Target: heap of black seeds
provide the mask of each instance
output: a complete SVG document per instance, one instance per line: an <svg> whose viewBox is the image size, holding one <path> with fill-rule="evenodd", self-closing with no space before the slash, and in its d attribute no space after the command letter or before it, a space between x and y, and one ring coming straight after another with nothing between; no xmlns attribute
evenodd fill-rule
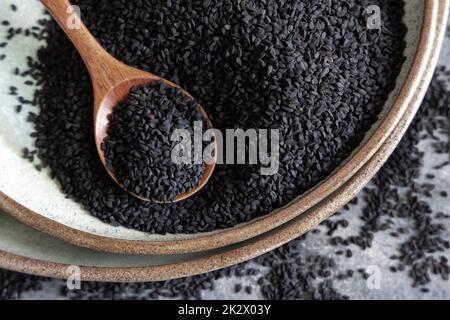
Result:
<svg viewBox="0 0 450 320"><path fill-rule="evenodd" d="M450 155L449 139L450 125L448 107L450 103L450 72L441 67L436 73L420 110L409 130L388 162L367 188L338 214L307 235L248 263L199 276L176 280L141 284L126 284L84 283L79 291L62 291L65 297L76 299L103 298L123 299L156 298L200 298L203 290L212 290L216 279L232 277L239 278L258 277L254 289L267 298L337 299L346 297L335 289L336 283L351 278L355 287L368 276L365 265L358 266L351 262L354 270L346 270L339 261L340 257L354 259L351 254L370 250L377 234L381 237L387 236L397 254L392 256L391 272L406 273L411 279L411 284L422 291L425 298L430 283L448 279L450 269L448 261L448 234L443 228L444 223L448 225L449 213L432 211L431 203L447 196L448 191L435 188L433 182L440 172L450 167L450 159L444 161L436 167L424 169L424 155L418 146L425 141L432 141L433 151L437 154ZM18 298L22 293L38 289L43 279L0 270L0 299ZM335 251L324 257L319 254L304 252L304 244L309 236L328 238ZM24 76L37 79L38 65L28 60L30 69ZM363 205L363 210L357 215L346 210L359 203ZM25 157L35 161L35 151L27 149ZM341 229L346 229L347 237L336 236ZM416 183L420 177L425 177L429 183ZM23 108L31 108L31 104L25 104ZM258 271L261 266L269 271ZM356 293L351 292L350 299Z"/></svg>
<svg viewBox="0 0 450 320"><path fill-rule="evenodd" d="M393 88L403 60L405 27L402 21L403 1L375 0L371 4L380 5L383 22L382 30L368 30L367 25L367 0L350 1L326 0L313 2L304 0L262 1L251 0L235 1L191 1L188 6L181 0L163 2L155 0L137 1L80 0L73 3L80 6L85 21L94 34L109 51L127 64L158 74L179 84L198 99L218 129L280 129L280 169L274 176L262 176L258 165L223 165L217 167L209 183L198 195L180 203L168 205L146 204L134 198L113 184L99 163L94 145L92 131L92 91L88 75L81 59L56 23L50 21L45 29L46 44L38 53L38 67L43 85L36 97L41 113L33 118L38 156L60 183L64 193L81 204L93 215L104 221L152 233L195 233L230 227L266 214L284 205L328 176L358 145L377 118L389 93Z"/></svg>
<svg viewBox="0 0 450 320"><path fill-rule="evenodd" d="M81 290L68 291L61 282L62 296L73 299L151 299L174 298L199 299L210 290L218 290L214 283L218 279L257 277L252 291L258 290L264 298L283 299L336 299L353 298L342 294L335 288L337 282L351 279L356 287L369 276L366 271L367 264L359 265L353 264L353 269L346 269L338 261L340 255L352 260L352 253L370 250L376 234L391 237L390 242L397 252L392 258L391 273L405 273L410 277L412 286L420 290L425 298L428 291L427 285L435 281L448 281L450 267L447 259L449 238L441 223L450 218L448 214L432 211L429 202L438 197L445 197L446 192L432 187L435 175L446 168L423 169L423 152L418 148L421 142L431 139L434 153L449 155L449 142L450 124L448 110L450 103L450 73L444 69L438 69L419 112L399 146L369 187L339 213L308 234L251 262L203 275L168 281L138 284L83 283ZM39 289L40 279L7 271L0 271L0 286L3 298L17 298L24 292ZM322 237L329 240L335 251L326 256L305 252L304 243L311 236ZM365 205L358 216L346 210L362 201ZM350 235L346 238L335 236L343 228L350 229ZM420 185L415 181L422 176L429 180L430 184ZM232 289L241 291L244 285L238 284Z"/></svg>
<svg viewBox="0 0 450 320"><path fill-rule="evenodd" d="M338 299L346 297L334 288L338 281L352 278L356 285L368 276L365 269L368 265L355 266L353 270L346 270L338 261L341 256L351 260L354 253L370 250L377 234L390 237L390 242L397 252L392 258L391 272L406 273L411 279L411 284L422 291L425 298L428 290L427 285L440 279L447 280L450 272L448 260L448 234L444 229L444 222L448 225L449 213L433 212L430 203L447 196L448 190L438 190L433 183L440 171L450 168L450 158L435 167L426 169L422 166L424 155L418 145L431 139L434 153L450 155L449 133L450 125L448 110L450 95L448 89L450 85L450 72L440 68L434 78L420 110L411 127L392 157L365 191L339 214L328 220L319 228L293 242L250 262L208 274L184 279L142 284L122 284L84 283L79 291L62 291L65 297L77 299L99 298L128 299L173 297L178 298L200 298L203 290L212 290L216 279L232 277L242 278L257 277L257 289L265 298ZM43 279L8 271L0 270L0 299L14 299L31 290L38 290ZM328 238L335 251L326 256L309 252L305 253L301 245L311 236ZM43 77L41 63L33 62L30 57L27 70L13 69L13 76L22 76L35 82L50 81L51 77ZM39 93L34 101L29 101L22 97L19 89L10 88L27 112L41 100L48 101ZM36 35L23 32L20 36L33 36L40 39L48 33L48 22L41 21L42 29L37 26L32 28ZM364 208L359 215L350 214L346 209L358 203L363 203ZM36 150L25 149L24 156L31 161L36 161ZM73 124L75 129L84 128L79 121L66 121L65 125L70 128ZM347 238L335 236L342 228L351 233ZM50 108L51 113L40 110L45 115L57 114L49 104L42 104L46 108ZM93 154L77 147L75 151L81 150L85 160ZM420 184L415 181L424 176L429 182ZM27 117L33 122L37 116L32 111ZM62 48L64 52L72 52L66 42ZM84 131L80 131L79 141L86 139ZM262 272L257 270L261 266L269 270ZM58 126L54 129L63 131L63 126ZM67 175L66 179L74 179L74 175ZM70 194L69 184L64 187ZM89 81L85 73L82 78ZM92 174L91 168L86 175ZM62 60L56 66L61 67ZM86 122L92 121L86 116ZM75 90L73 85L68 90ZM75 167L72 163L67 168ZM86 179L78 179L78 183Z"/></svg>
<svg viewBox="0 0 450 320"><path fill-rule="evenodd" d="M83 283L81 290L67 291L61 282L63 296L73 299L99 299L188 298L199 299L205 291L215 289L214 283L217 279L233 277L242 278L257 277L256 286L264 298L287 299L340 299L348 297L337 291L335 286L338 281L350 279L358 286L358 282L367 280L366 265L356 266L347 270L338 261L337 257L345 255L348 259L352 259L352 252L370 250L377 233L391 237L390 242L397 252L392 258L391 272L407 274L411 279L411 285L420 289L425 298L428 291L427 285L436 280L448 281L450 267L446 256L448 252L448 235L441 224L450 218L448 214L432 211L428 203L437 197L444 197L447 191L434 189L431 184L440 170L445 170L445 161L437 168L430 168L431 173L423 169L423 154L417 146L422 142L432 138L434 152L449 155L449 142L450 124L448 110L450 103L450 73L444 69L438 69L419 112L399 146L368 188L338 214L307 235L250 262L204 275L169 281L139 284L123 284ZM21 293L38 288L40 279L7 271L0 271L0 287L4 298L18 298ZM326 257L316 254L305 254L303 247L306 238L314 235L328 238L335 251ZM360 202L364 203L363 210L356 216L346 210ZM346 238L334 236L342 228L351 229L350 236ZM429 185L420 185L415 182L421 176L430 181ZM260 267L268 268L267 272L258 271Z"/></svg>
<svg viewBox="0 0 450 320"><path fill-rule="evenodd" d="M365 282L369 275L366 271L367 264L378 263L374 260L360 266L354 265L354 269L346 269L336 261L338 256L344 256L348 259L352 259L354 251L364 251L370 249L377 233L388 236L397 253L391 257L392 263L389 270L394 273L404 272L411 278L411 287L420 289L425 298L429 290L427 286L433 281L449 281L450 267L447 256L449 251L449 239L442 222L450 216L441 212L433 212L428 202L437 197L445 197L447 191L440 191L433 188L434 174L425 171L423 167L423 154L418 147L421 142L432 138L433 150L438 154L446 154L450 156L450 122L448 106L450 105L450 72L441 67L436 73L419 112L395 152L366 189L339 213L308 234L248 263L197 277L191 277L186 279L136 285L85 283L80 292L66 292L67 296L74 299L111 297L123 298L132 291L132 297L142 297L143 292L147 292L147 297L158 298L169 296L199 298L202 284L209 290L214 289L214 280L231 276L240 277L257 276L256 285L265 299L344 299L351 298L337 291L335 287L336 282L352 279L357 287L361 281ZM319 234L329 239L330 244L337 249L325 257L319 254L305 254L304 241L313 234ZM359 216L352 215L347 210L361 201L365 203ZM352 234L346 238L335 236L336 232L343 228L350 228ZM431 182L419 185L415 182L420 176L424 176ZM268 268L268 272L262 272L247 266L256 264L264 268ZM233 290L241 291L243 285L239 284ZM443 170L439 167L433 170Z"/></svg>
<svg viewBox="0 0 450 320"><path fill-rule="evenodd" d="M204 161L199 165L194 163L194 145L191 143L191 164L177 163L172 158L172 151L180 141L171 139L175 130L183 130L193 138L195 122L199 122L203 128L207 128L207 124L201 112L201 107L190 97L185 94L179 89L168 87L162 80L146 86L135 87L131 90L127 100L117 106L111 115L107 136L102 145L105 156L107 168L114 173L118 181L128 190L147 199L155 199L161 201L174 201L177 196L188 192L198 185L203 175L205 167Z"/></svg>

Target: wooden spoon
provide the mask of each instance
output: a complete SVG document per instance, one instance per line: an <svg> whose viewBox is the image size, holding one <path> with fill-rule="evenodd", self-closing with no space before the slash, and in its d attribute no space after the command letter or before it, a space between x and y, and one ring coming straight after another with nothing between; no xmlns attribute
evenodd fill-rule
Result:
<svg viewBox="0 0 450 320"><path fill-rule="evenodd" d="M132 195L142 200L163 203L157 199L148 199L127 190L118 181L114 173L107 169L104 153L101 149L101 145L107 135L109 116L115 107L127 98L132 87L146 85L156 81L164 81L168 86L178 88L191 97L193 97L177 85L156 75L128 66L111 56L97 41L82 22L80 18L68 0L41 0L51 14L78 50L90 74L94 93L94 127L96 147L103 165L115 182ZM205 170L199 184L193 189L186 193L178 195L174 202L183 200L193 195L206 185L213 172L217 160L216 147L211 161L207 162ZM212 126L205 111L200 108L210 128Z"/></svg>

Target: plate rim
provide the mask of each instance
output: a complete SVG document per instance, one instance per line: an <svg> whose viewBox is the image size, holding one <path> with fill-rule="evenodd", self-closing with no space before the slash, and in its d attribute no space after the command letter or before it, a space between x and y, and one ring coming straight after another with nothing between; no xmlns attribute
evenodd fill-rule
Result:
<svg viewBox="0 0 450 320"><path fill-rule="evenodd" d="M80 266L82 279L86 281L127 282L159 281L190 276L220 269L249 260L272 250L296 238L333 214L335 210L342 206L355 196L366 184L368 177L371 177L373 171L379 170L397 146L410 124L421 104L415 102L414 107L410 108L386 141L367 163L342 187L331 196L326 198L315 208L278 228L261 235L250 243L215 255L195 259L190 261L159 266L118 268L110 267L98 267ZM69 265L24 257L0 250L0 268L12 270L42 276L65 279L69 276L65 273ZM432 45L432 50L440 52L446 29L447 15L449 7L449 0L440 0L438 23L438 33ZM421 80L420 86L415 90L414 97L415 101L422 101L431 79L439 57L435 55L425 66L428 71L428 77Z"/></svg>
<svg viewBox="0 0 450 320"><path fill-rule="evenodd" d="M144 255L149 254L176 254L197 252L215 249L248 240L254 237L268 232L279 227L303 214L340 189L367 163L387 140L390 135L408 111L421 103L414 99L415 91L419 88L422 80L428 78L433 71L423 67L438 56L439 50L432 46L433 42L441 40L439 36L442 26L439 22L444 14L442 7L448 7L449 0L426 0L419 43L405 81L391 107L363 145L359 147L351 157L323 181L282 208L275 210L267 215L229 229L221 230L211 234L201 235L186 239L166 240L157 241L121 239L99 235L70 227L46 217L27 208L0 191L0 209L28 226L75 245L99 251L115 253ZM376 169L366 177L366 184L376 172ZM392 145L391 150L396 146Z"/></svg>

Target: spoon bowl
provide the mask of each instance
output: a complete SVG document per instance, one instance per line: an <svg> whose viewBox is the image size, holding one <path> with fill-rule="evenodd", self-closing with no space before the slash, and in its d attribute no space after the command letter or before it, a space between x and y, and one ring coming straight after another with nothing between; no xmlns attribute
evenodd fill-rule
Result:
<svg viewBox="0 0 450 320"><path fill-rule="evenodd" d="M126 100L130 91L133 87L149 85L153 82L162 80L167 85L182 90L185 95L192 97L190 94L182 89L174 83L156 76L150 73L146 73L139 70L133 71L142 73L141 77L132 78L122 81L110 90L96 105L98 109L94 113L95 141L97 150L101 161L111 177L120 187L137 198L146 201L151 201L155 203L171 203L185 200L199 191L204 187L213 173L216 162L216 153L214 153L212 163L206 163L204 173L199 183L196 187L185 193L178 195L175 200L168 202L161 201L157 199L149 199L128 190L120 183L112 170L110 170L106 164L105 154L101 146L108 134L109 118L115 107L122 102ZM211 123L202 107L199 109L207 121L208 127L212 127Z"/></svg>
<svg viewBox="0 0 450 320"><path fill-rule="evenodd" d="M145 86L157 81L163 81L167 86L179 89L186 95L194 99L191 95L176 84L151 73L126 65L112 56L100 45L81 20L77 12L68 0L41 0L44 5L73 43L80 54L89 72L92 82L94 94L94 130L96 146L101 162L113 180L128 193L144 201L159 203L168 203L181 201L190 197L199 191L205 186L212 174L217 160L216 145L210 161L205 162L205 169L199 183L196 187L185 193L178 195L174 201L164 202L157 199L149 199L129 191L119 182L114 172L107 167L104 153L101 146L107 136L110 116L116 106L126 100L132 87ZM204 109L199 107L210 129L212 125Z"/></svg>

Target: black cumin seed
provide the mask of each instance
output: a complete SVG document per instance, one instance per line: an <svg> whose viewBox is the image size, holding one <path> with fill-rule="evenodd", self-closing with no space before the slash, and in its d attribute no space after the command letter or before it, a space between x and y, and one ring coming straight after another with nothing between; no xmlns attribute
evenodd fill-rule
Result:
<svg viewBox="0 0 450 320"><path fill-rule="evenodd" d="M193 138L194 134L194 124L198 121L202 123L205 130L208 128L207 123L202 114L200 105L177 88L168 87L162 80L145 86L133 88L127 100L117 106L112 113L108 129L108 134L102 145L108 165L115 173L118 180L128 190L149 199L157 199L163 201L173 201L178 195L188 192L199 184L205 169L205 164L188 164L178 165L172 162L171 157L172 150L178 142L170 140L173 131L177 129L187 130ZM194 143L190 153L194 154Z"/></svg>
<svg viewBox="0 0 450 320"><path fill-rule="evenodd" d="M417 258L431 251L438 252L440 247L445 248L446 241L434 220L430 221L424 218L432 216L428 206L417 199L417 194L427 193L431 191L411 188L410 181L416 177L421 165L419 151L415 147L420 132L419 128L430 126L431 131L436 130L427 123L443 114L449 101L443 97L446 92L434 78L432 87L417 118L397 150L374 181L375 192L370 188L366 189L364 195L368 197L368 204L360 214L363 224L360 228L360 234L353 235L348 239L333 240L333 244L340 247L350 243L365 251L370 247L376 233L387 231L393 227L383 221L391 215L412 222L412 225L425 226L424 230L413 227L410 232L411 238L404 242L396 255L397 259L419 288L424 288L422 282L429 281L425 274L432 271L420 272L430 267L444 278L448 276L445 262L437 258L433 260ZM87 75L75 53L66 43L64 36L54 25L43 26L50 31L50 39L54 39L54 44L49 44L41 52L39 71L47 71L43 84L42 109L46 109L43 116L37 119L36 126L42 128L37 130L36 142L43 158L49 162L51 169L58 175L67 173L58 169L70 156L47 149L45 140L53 137L44 131L46 127L65 132L61 140L54 139L57 149L69 143L70 147L65 152L81 152L91 156L80 159L82 164L88 167L89 173L93 173L93 179L85 181L72 176L74 183L86 183L96 191L102 185L108 185L103 176L95 173L99 166L90 163L88 159L93 156L88 147L84 148L91 116L87 107L92 97L89 86L78 80L88 81ZM317 153L321 158L312 157L307 160L314 164L319 158L322 171L315 168L308 174L305 181L299 182L295 176L302 177L303 167L293 159L294 168L287 167L289 174L277 176L275 182L270 178L262 179L252 174L241 177L253 168L235 169L228 167L219 169L217 179L197 200L203 204L198 206L193 201L179 206L169 207L168 211L174 214L184 209L187 214L173 217L173 221L189 217L189 213L199 209L207 211L205 218L192 218L183 224L183 232L195 232L200 229L209 230L228 227L264 214L284 203L292 197L319 181L333 165L330 159L330 150L325 149ZM211 112L219 128L227 128L234 124L252 127L261 124L272 124L264 119L252 119L256 116L249 111L237 112L239 108L222 103L215 103L219 98L229 101L245 104L245 96L239 91L228 100L220 94L229 91L227 87L222 89L217 85L212 87L214 94L205 92L202 86L196 88L198 76L178 66L172 67L170 61L189 61L196 58L195 51L189 52L186 58L174 50L170 42L162 44L169 50L163 55L157 56L152 66L148 66L148 57L159 41L150 39L142 40L132 53L126 50L133 34L121 30L121 40L128 43L116 44L108 34L107 25L96 29L97 36L101 36L106 46L126 62L154 71L155 66L170 78L186 85L185 87L203 100L207 101L206 107L210 109L219 108ZM338 299L347 297L336 292L331 281L330 270L333 261L317 255L297 258L291 258L297 253L296 248L303 238L254 261L269 268L269 273L258 281L264 298ZM215 273L167 282L135 285L125 284L109 284L85 283L82 290L75 292L65 292L65 295L75 298L98 297L123 298L126 290L131 291L133 296L150 289L149 297L166 296L200 298L202 288L211 286L215 278L224 277L236 268L231 268ZM175 230L171 223L160 220L161 208L142 206L129 199L115 189L107 194L101 194L99 198L111 196L107 204L114 206L114 198L125 208L119 215L101 218L116 224L125 225L151 232L168 232ZM254 201L238 194L246 191L245 182L254 188L260 183L265 187L269 186L270 192L265 193L262 188L256 187L256 194L259 199L260 210L255 210L235 219L233 214L238 207ZM262 74L270 74L273 78L266 80L276 88L277 72L281 74L285 71L284 66L273 67L277 64L262 58L262 65L267 67L255 75L255 80ZM68 127L81 128L78 132L65 130L67 123L53 124L48 120L56 114L61 114L69 120L69 114L76 114L75 121ZM80 4L86 8L93 9L87 12L87 18L94 25L98 16L103 16L86 0L79 0ZM87 204L87 208L95 215L103 213L105 208L103 200L97 199ZM245 66L249 61L238 54L226 61L232 64L232 71ZM74 68L68 73L64 73L65 62L61 58L61 52L74 59L70 66ZM152 212L149 217L138 219L128 216L125 209L137 212ZM90 200L79 190L71 190L70 195L84 204ZM407 187L414 195L403 198L395 188ZM306 136L299 140L292 139L296 145L314 136L314 131L305 131ZM298 187L280 190L277 185L277 181L283 184L296 183ZM264 104L268 116L279 106L276 104ZM290 111L278 120L283 124L290 124ZM351 128L352 132L366 132L362 127L370 126L370 117L366 117L366 124L358 127L361 131ZM227 195L216 201L211 198L211 194L217 194L218 189ZM133 24L134 12L127 12L123 17ZM266 101L253 91L257 86L246 88L260 101ZM105 1L101 0L98 6L110 13ZM126 2L119 0L114 4L126 9ZM5 279L12 279L16 273L6 272ZM21 291L20 286L7 285L13 291ZM322 281L313 284L311 279L320 279L321 276L327 277ZM55 94L65 93L66 97L60 101ZM304 121L312 126L317 119L313 118ZM334 146L340 148L345 142L345 137ZM214 68L206 66L207 70L202 76L208 77L208 73ZM66 110L58 110L56 105L65 105ZM228 202L240 204L236 207L229 207ZM337 225L343 227L342 223L328 224L333 228ZM237 57L243 63L234 66ZM56 70L50 70L50 64L56 64ZM232 209L229 213L229 217L220 214ZM287 73L287 79L291 80L296 78ZM214 51L208 57L214 62ZM366 278L370 277L362 270L361 274ZM308 57L307 65L315 59ZM409 203L414 204L414 210L410 210ZM72 83L80 83L80 87L74 87ZM393 77L382 75L382 80ZM60 54L51 54L55 48ZM375 115L377 106L371 106ZM294 106L290 109L301 114ZM247 274L242 271L237 273L241 276ZM325 76L333 75L332 69ZM66 188L73 188L73 185L66 184ZM324 125L322 130L331 129ZM360 119L354 118L354 125ZM74 165L71 170L80 169ZM223 71L220 65L216 70ZM395 53L397 49L393 49L390 54ZM213 200L214 204L205 205ZM397 266L398 273L403 271ZM158 6L155 10L164 10ZM143 29L137 23L136 28ZM56 88L56 93L49 91ZM54 98L57 103L50 103ZM435 234L430 239L430 232ZM313 107L312 112L319 111ZM268 97L272 92L268 89ZM396 203L395 207L388 203ZM266 201L265 195L271 200ZM324 74L320 69L318 74ZM396 24L394 29L400 28Z"/></svg>
<svg viewBox="0 0 450 320"><path fill-rule="evenodd" d="M405 27L402 22L403 1L386 2L377 0L385 16L384 25L391 33L370 32L360 38L362 32L366 33L362 3L354 2L355 11L347 15L335 14L343 7L339 1L328 3L313 4L309 1L279 3L272 0L255 8L252 1L244 0L238 8L225 2L210 2L207 8L202 0L186 9L182 0L172 0L171 9L156 1L130 3L125 0L116 0L112 6L105 0L95 1L77 0L86 21L105 47L125 63L159 74L179 84L197 98L219 130L230 128L279 128L282 139L280 149L280 171L273 176L260 176L259 165L225 165L217 167L211 180L201 193L185 202L167 206L157 206L146 204L129 197L120 189L111 184L110 178L99 168L90 136L92 90L84 65L55 23L42 22L41 27L46 34L45 44L38 54L38 62L28 59L31 74L39 76L43 86L38 95L40 115L34 118L41 159L48 164L54 175L71 198L82 203L87 210L100 219L150 233L190 233L227 228L267 214L284 205L328 176L359 144L378 116L395 82L403 61ZM310 23L310 11L334 21L334 29L327 28L323 23ZM110 211L108 202L98 200L112 196L118 204L116 211ZM234 10L245 13L251 24L241 23ZM191 28L185 29L177 24L180 19L195 22ZM96 200L86 194L86 187L101 194ZM145 36L145 30L162 30L155 36ZM62 147L48 147L47 141ZM81 168L87 175L75 175ZM376 65L376 76L369 70ZM75 153L79 157L76 162L71 160ZM346 50L349 43L355 48ZM62 121L51 121L56 117ZM131 212L143 213L135 216ZM342 38L347 39L344 47Z"/></svg>

